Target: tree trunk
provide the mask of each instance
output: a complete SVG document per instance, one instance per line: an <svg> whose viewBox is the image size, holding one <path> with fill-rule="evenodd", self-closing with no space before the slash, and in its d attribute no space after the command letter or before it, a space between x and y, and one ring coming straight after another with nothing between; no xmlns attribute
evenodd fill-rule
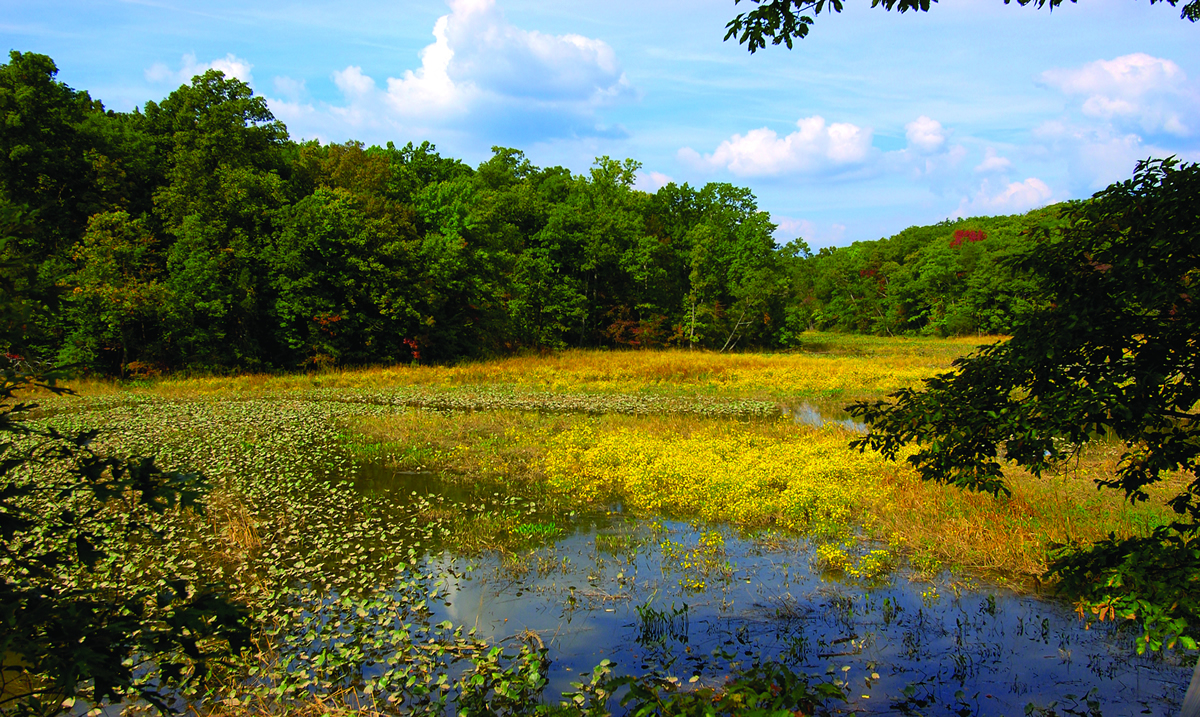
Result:
<svg viewBox="0 0 1200 717"><path fill-rule="evenodd" d="M1193 672L1192 678L1181 709L1180 717L1200 717L1200 659L1198 659L1196 666Z"/></svg>
<svg viewBox="0 0 1200 717"><path fill-rule="evenodd" d="M729 349L740 327L743 326L743 321L748 309L744 309L741 314L720 352L722 353Z"/></svg>

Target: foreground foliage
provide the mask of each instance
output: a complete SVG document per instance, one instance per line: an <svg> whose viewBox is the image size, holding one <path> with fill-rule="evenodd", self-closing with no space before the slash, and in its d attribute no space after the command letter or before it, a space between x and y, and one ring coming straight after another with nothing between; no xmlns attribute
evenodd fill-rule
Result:
<svg viewBox="0 0 1200 717"><path fill-rule="evenodd" d="M823 11L841 13L844 4L842 0L751 0L758 6L748 12L739 14L727 24L725 39L736 38L739 44L745 45L751 54L765 47L768 41L774 45L785 44L788 49L792 49L794 40L806 38L815 19ZM936 0L872 0L871 7L882 7L886 10L928 12ZM1200 0L1192 0L1181 7L1181 19L1187 19L1193 22L1200 20ZM1049 5L1051 9L1061 6L1063 0L1016 0L1018 5L1025 6L1031 4L1039 8ZM1180 0L1164 0L1173 7L1178 5ZM1163 0L1150 0L1152 5ZM742 0L733 0L737 5ZM1012 0L1005 0L1006 5Z"/></svg>
<svg viewBox="0 0 1200 717"><path fill-rule="evenodd" d="M15 360L0 373L0 585L0 653L5 657L0 679L0 710L7 714L55 714L63 703L84 695L92 704L134 696L166 709L164 691L184 688L209 672L212 661L237 652L247 644L250 632L245 610L229 601L220 584L161 572L149 575L132 546L156 542L164 536L153 527L163 518L200 509L203 484L197 473L163 472L151 459L121 459L98 453L91 446L97 431L67 432L29 427L25 419L37 405L16 400L17 392L37 388L61 394L65 389Z"/></svg>
<svg viewBox="0 0 1200 717"><path fill-rule="evenodd" d="M922 477L969 489L1005 495L1008 491L1001 459L1040 473L1078 454L1083 446L1110 435L1126 445L1116 473L1096 478L1097 487L1119 489L1132 502L1147 501L1149 488L1177 474L1185 477L1168 503L1178 517L1146 538L1112 538L1091 546L1070 546L1055 557L1049 573L1081 601L1079 607L1100 619L1139 618L1146 632L1139 649L1197 645L1188 630L1200 617L1200 416L1194 411L1199 400L1200 302L1194 299L1200 274L1200 166L1167 160L1140 164L1133 178L1070 207L1066 229L1047 235L1021 262L1041 278L1050 304L1017 328L1011 341L990 346L956 363L956 371L928 379L923 389L898 391L893 402L858 403L851 411L869 424L872 432L855 443L895 459L910 443L918 446L908 460Z"/></svg>

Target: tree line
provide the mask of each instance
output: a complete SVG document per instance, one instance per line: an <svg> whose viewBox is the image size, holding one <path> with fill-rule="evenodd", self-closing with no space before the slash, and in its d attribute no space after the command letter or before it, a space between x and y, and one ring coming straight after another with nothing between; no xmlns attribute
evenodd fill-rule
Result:
<svg viewBox="0 0 1200 717"><path fill-rule="evenodd" d="M585 175L534 166L519 150L499 147L477 168L439 154L429 142L386 147L294 141L247 84L212 70L138 110L120 113L56 80L57 67L47 56L13 51L0 73L0 270L17 300L5 321L6 353L36 357L107 375L141 375L170 370L237 371L416 361L442 362L525 350L680 346L719 350L793 347L809 328L894 334L1005 332L1038 301L1034 282L1005 259L1030 247L1026 228L1057 222L1057 206L1024 216L962 220L909 229L887 239L813 253L801 238L778 246L774 226L749 190L720 182L698 188L671 183L652 193L635 189L638 162L600 157Z"/></svg>

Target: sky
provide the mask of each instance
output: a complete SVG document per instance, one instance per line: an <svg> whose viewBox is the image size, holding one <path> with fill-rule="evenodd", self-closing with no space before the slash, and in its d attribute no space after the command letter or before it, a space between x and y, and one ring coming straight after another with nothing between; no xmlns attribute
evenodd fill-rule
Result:
<svg viewBox="0 0 1200 717"><path fill-rule="evenodd" d="M1138 159L1169 156L1200 162L1200 26L1181 19L1178 7L1141 0L1082 0L1051 11L993 0L943 0L926 13L895 13L850 0L841 14L818 16L809 36L788 48L770 46L752 55L734 41L723 42L725 23L751 5L730 0L386 0L307 1L265 0L0 0L0 46L49 55L58 64L60 80L123 112L161 99L194 75L215 67L250 84L297 140L378 144L432 141L441 153L478 165L496 145L521 149L536 166L564 166L582 175L600 155L641 162L637 186L650 192L670 181L698 186L715 181L749 187L777 225L777 240L804 239L813 249L890 236L909 226L962 217L1017 213L1058 201L1085 197L1131 174Z"/></svg>

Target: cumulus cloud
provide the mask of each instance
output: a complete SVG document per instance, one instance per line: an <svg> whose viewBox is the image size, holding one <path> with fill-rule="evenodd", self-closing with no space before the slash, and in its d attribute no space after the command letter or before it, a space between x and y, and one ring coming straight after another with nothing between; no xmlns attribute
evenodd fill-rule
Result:
<svg viewBox="0 0 1200 717"><path fill-rule="evenodd" d="M423 49L420 55L422 64L418 70L406 70L401 78L387 78L387 103L400 115L427 115L466 106L471 95L478 95L478 89L468 80L457 82L450 77L449 69L455 53L446 34L453 14L438 18L433 31L435 42ZM335 81L347 97L361 97L374 88L373 81L367 86L360 68L348 68L340 74L334 73ZM465 3L451 3L459 20L465 16L470 21L470 9L460 14L459 7ZM353 78L346 73L355 72Z"/></svg>
<svg viewBox="0 0 1200 717"><path fill-rule="evenodd" d="M331 77L338 88L345 96L356 99L369 96L376 89L375 81L363 73L361 67L351 66L343 70L332 73Z"/></svg>
<svg viewBox="0 0 1200 717"><path fill-rule="evenodd" d="M959 208L951 215L952 219L970 216L1008 214L1021 213L1048 204L1053 196L1053 192L1045 182L1035 177L1030 177L1023 181L1006 183L1002 181L995 184L989 179L984 179L974 197L964 197L960 203Z"/></svg>
<svg viewBox="0 0 1200 717"><path fill-rule="evenodd" d="M519 29L507 23L497 9L494 0L451 0L452 14L440 20L435 31L436 44L426 50L422 66L427 71L423 81L441 80L441 68L456 82L468 82L479 88L509 97L535 101L568 101L591 102L622 91L622 73L613 50L604 42L574 34L555 36Z"/></svg>
<svg viewBox="0 0 1200 717"><path fill-rule="evenodd" d="M194 53L189 53L182 56L180 69L174 71L164 63L155 63L143 73L148 81L158 84L189 84L194 76L201 75L209 69L221 70L226 77L238 79L253 87L252 64L231 53L207 63L199 63Z"/></svg>
<svg viewBox="0 0 1200 717"><path fill-rule="evenodd" d="M946 132L939 122L927 116L923 115L905 125L906 135L909 147L924 153L935 153L945 145L947 138Z"/></svg>
<svg viewBox="0 0 1200 717"><path fill-rule="evenodd" d="M870 156L872 149L872 130L847 123L827 123L823 117L814 116L800 119L797 123L798 130L780 138L775 131L765 127L749 131L744 135L736 134L721 143L712 154L702 155L687 146L679 151L679 159L692 166L725 169L739 176L767 176L791 174L812 174L843 170L863 164Z"/></svg>
<svg viewBox="0 0 1200 717"><path fill-rule="evenodd" d="M958 168L968 151L960 144L950 144L950 138L953 132L938 121L926 115L922 115L905 125L906 148L887 153L884 163L888 171L905 173L928 184L937 194L941 194L958 172Z"/></svg>
<svg viewBox="0 0 1200 717"><path fill-rule="evenodd" d="M358 131L376 128L420 134L430 128L469 133L486 127L490 142L503 141L524 142L576 136L621 136L622 130L604 126L597 117L598 110L637 95L628 82L612 48L602 41L573 34L551 35L515 27L508 22L493 0L449 0L450 13L439 18L433 28L433 41L420 52L420 66L378 82L356 65L333 72L332 77L344 100L323 110Z"/></svg>
<svg viewBox="0 0 1200 717"><path fill-rule="evenodd" d="M1162 133L1182 137L1194 135L1200 128L1194 120L1200 110L1200 93L1194 83L1189 82L1185 72L1175 62L1143 53L1136 53L1109 60L1098 60L1076 68L1047 70L1041 74L1041 82L1079 101L1079 110L1086 117L1111 122L1118 127L1150 134Z"/></svg>
<svg viewBox="0 0 1200 717"><path fill-rule="evenodd" d="M1000 173L1010 170L1012 165L1010 160L1004 157L999 156L994 148L988 147L985 151L985 156L982 162L975 167L974 172L983 174Z"/></svg>
<svg viewBox="0 0 1200 717"><path fill-rule="evenodd" d="M672 177L656 171L639 171L637 174L634 189L651 193L657 192L661 188L674 181Z"/></svg>

